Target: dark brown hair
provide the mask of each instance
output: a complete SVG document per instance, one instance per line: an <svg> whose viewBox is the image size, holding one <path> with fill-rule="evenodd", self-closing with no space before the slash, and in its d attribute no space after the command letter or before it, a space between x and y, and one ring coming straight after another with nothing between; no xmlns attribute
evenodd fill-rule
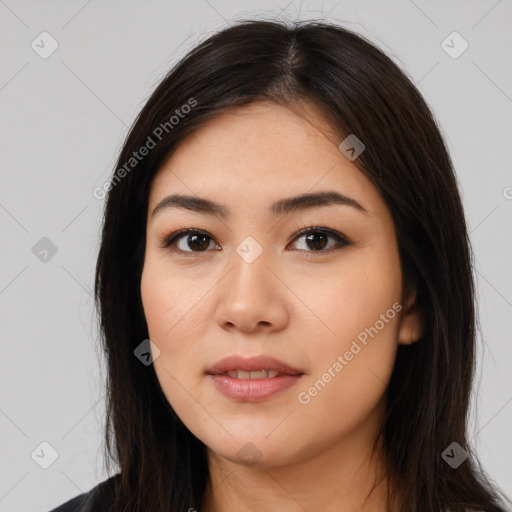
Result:
<svg viewBox="0 0 512 512"><path fill-rule="evenodd" d="M188 133L226 108L243 106L262 99L299 110L304 103L315 106L341 138L354 133L367 148L354 162L380 191L394 219L406 290L417 290L417 306L423 312L425 331L420 341L399 348L387 394L387 409L382 434L390 475L399 485L403 512L460 512L469 510L505 512L504 500L486 476L470 446L466 429L475 361L476 316L471 250L463 211L451 160L433 115L415 86L391 59L363 37L337 25L321 21L286 23L250 20L238 22L198 44L163 79L144 106L133 125L122 148L108 192L96 272L95 293L108 372L105 460L109 469L114 462L121 470L112 489L117 512L200 510L208 475L205 446L183 424L164 396L152 365L144 366L134 355L135 348L149 336L139 293L144 258L149 188L156 172ZM454 441L470 456L455 470L440 455ZM133 153L151 145L151 150L134 164Z"/></svg>

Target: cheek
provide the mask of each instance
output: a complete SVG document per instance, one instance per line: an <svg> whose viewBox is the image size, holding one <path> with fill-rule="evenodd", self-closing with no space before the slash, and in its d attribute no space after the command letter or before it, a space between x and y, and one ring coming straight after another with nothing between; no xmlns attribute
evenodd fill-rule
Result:
<svg viewBox="0 0 512 512"><path fill-rule="evenodd" d="M393 304L400 301L402 287L401 270L397 251L378 246L352 252L342 259L337 267L306 276L296 276L293 288L307 308L302 318L311 318L311 328L317 332L314 338L315 347L327 351L348 349L351 342L361 333L364 339L364 332L378 322L378 330L386 331L386 338L393 338L393 333L397 335L397 322L392 320L397 316ZM382 329L381 315L386 315L385 329ZM386 312L391 308L387 317Z"/></svg>
<svg viewBox="0 0 512 512"><path fill-rule="evenodd" d="M164 345L171 345L171 340L176 339L176 335L189 320L191 316L197 316L204 291L200 285L200 281L191 282L185 279L183 274L170 271L169 265L150 255L146 260L141 279L141 295L145 317L151 339Z"/></svg>
<svg viewBox="0 0 512 512"><path fill-rule="evenodd" d="M202 368L196 363L202 360L200 343L194 341L204 339L203 330L207 327L204 319L208 316L205 310L206 302L201 300L206 292L196 281L195 285L175 272L170 273L168 267L154 258L146 260L141 280L141 296L150 340L160 349L160 354L154 361L154 368L162 388L169 399L178 396L181 383L189 388L202 373Z"/></svg>
<svg viewBox="0 0 512 512"><path fill-rule="evenodd" d="M318 276L315 285L308 283L297 293L321 321L311 325L308 337L315 351L310 351L311 375L298 392L303 392L301 404L308 403L307 408L320 415L327 405L331 414L341 421L359 421L375 407L384 393L391 374L397 350L401 289L401 273L398 256L391 253L368 251L363 259L360 253L336 272L327 277Z"/></svg>

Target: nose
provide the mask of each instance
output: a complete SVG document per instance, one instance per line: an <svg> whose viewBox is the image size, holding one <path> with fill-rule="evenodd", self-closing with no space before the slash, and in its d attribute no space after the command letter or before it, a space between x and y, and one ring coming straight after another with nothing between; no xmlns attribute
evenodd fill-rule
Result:
<svg viewBox="0 0 512 512"><path fill-rule="evenodd" d="M217 307L215 313L216 321L223 330L237 330L250 333L264 332L268 333L282 329L286 326L289 320L289 311L286 286L276 275L276 270L272 268L270 259L264 251L257 259L251 262L246 261L235 252L230 260L230 269L221 286L217 287Z"/></svg>

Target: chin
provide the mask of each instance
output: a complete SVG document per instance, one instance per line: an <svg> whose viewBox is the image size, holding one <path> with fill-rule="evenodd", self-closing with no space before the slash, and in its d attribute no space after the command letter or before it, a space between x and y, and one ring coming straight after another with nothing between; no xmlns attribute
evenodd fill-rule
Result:
<svg viewBox="0 0 512 512"><path fill-rule="evenodd" d="M207 443L208 449L216 455L237 465L254 468L264 469L291 464L299 461L300 447L294 447L285 439L276 438L272 440L268 437L245 436L234 437L222 443Z"/></svg>

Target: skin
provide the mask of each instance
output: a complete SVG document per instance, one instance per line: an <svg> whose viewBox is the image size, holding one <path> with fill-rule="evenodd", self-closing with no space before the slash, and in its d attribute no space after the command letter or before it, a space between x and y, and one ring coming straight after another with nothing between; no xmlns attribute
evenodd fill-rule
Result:
<svg viewBox="0 0 512 512"><path fill-rule="evenodd" d="M422 335L422 321L413 308L415 295L404 297L401 267L393 219L378 190L337 147L341 141L312 106L305 105L300 116L290 109L264 101L225 111L188 136L156 174L150 190L145 259L140 287L150 338L160 351L153 364L166 398L189 430L207 446L210 481L201 510L208 512L241 510L346 512L383 510L387 482L382 479L386 465L378 443L375 456L371 453L385 410L385 395L398 345L414 342ZM241 402L226 397L218 391L204 371L223 356L238 353L247 356L269 354L306 373L297 384L262 402ZM267 210L275 200L322 190L333 190L355 199L368 211L367 215L348 205L331 205L294 211L276 217ZM350 347L359 334L374 324L397 302L403 309L385 324L334 377L306 405L298 400ZM167 208L152 216L154 207L170 193L192 194L224 204L231 213L227 219L179 208ZM177 243L185 254L161 246L166 236L185 227L200 229L212 237L205 240L206 251L198 251L185 233ZM295 236L302 227L325 226L350 239L352 245L342 246L330 234L323 249L307 243L306 235ZM251 263L246 262L235 250L248 235L260 243L263 253ZM246 445L255 457L248 464L237 453Z"/></svg>

